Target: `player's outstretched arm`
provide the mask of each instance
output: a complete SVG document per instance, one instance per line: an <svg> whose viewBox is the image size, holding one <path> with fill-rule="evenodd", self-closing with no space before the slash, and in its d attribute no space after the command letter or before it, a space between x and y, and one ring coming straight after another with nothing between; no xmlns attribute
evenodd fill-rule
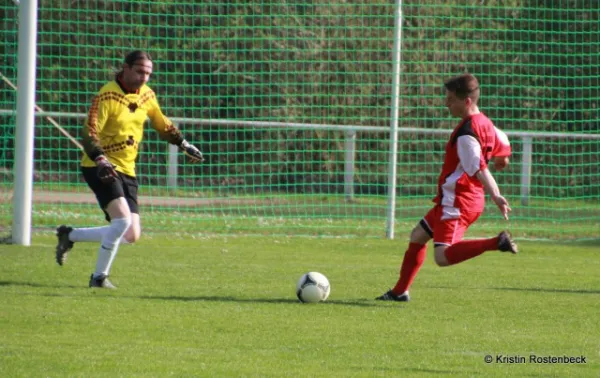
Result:
<svg viewBox="0 0 600 378"><path fill-rule="evenodd" d="M182 134L173 124L168 125L164 131L158 130L160 135L161 139L166 141L171 144L177 145L189 158L193 163L202 162L205 160L201 151L196 147L183 138Z"/></svg>
<svg viewBox="0 0 600 378"><path fill-rule="evenodd" d="M502 214L505 219L508 220L508 214L511 210L511 209L507 201L501 194L497 184L494 178L491 174L487 167L486 169L480 170L475 174L479 180L483 185L485 190L491 197L498 207Z"/></svg>
<svg viewBox="0 0 600 378"><path fill-rule="evenodd" d="M161 139L171 144L176 145L188 156L193 163L202 162L205 160L201 151L196 147L185 140L181 132L161 111L155 98L152 101L153 107L149 110L148 114L151 120L152 127L158 132Z"/></svg>
<svg viewBox="0 0 600 378"><path fill-rule="evenodd" d="M179 146L182 151L188 156L193 163L199 162L203 162L204 158L202 152L196 147L188 142L184 139Z"/></svg>

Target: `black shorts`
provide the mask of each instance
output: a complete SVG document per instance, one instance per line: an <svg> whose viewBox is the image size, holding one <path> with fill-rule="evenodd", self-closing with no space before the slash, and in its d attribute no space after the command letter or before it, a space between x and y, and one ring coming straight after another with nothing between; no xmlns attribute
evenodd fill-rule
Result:
<svg viewBox="0 0 600 378"><path fill-rule="evenodd" d="M138 183L136 178L131 176L126 175L117 171L118 176L114 182L110 184L106 184L101 181L97 175L97 171L96 167L80 167L85 180L94 193L100 206L104 212L106 220L110 222L110 218L105 209L112 200L122 197L126 199L131 213L139 214L138 199Z"/></svg>

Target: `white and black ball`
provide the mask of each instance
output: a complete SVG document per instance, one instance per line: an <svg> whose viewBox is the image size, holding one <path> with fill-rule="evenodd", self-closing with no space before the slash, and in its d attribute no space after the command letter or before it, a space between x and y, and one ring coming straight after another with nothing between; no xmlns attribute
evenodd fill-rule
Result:
<svg viewBox="0 0 600 378"><path fill-rule="evenodd" d="M329 296L331 287L327 277L318 272L309 272L302 275L302 277L298 280L296 288L296 293L299 300L304 303L315 303L325 301Z"/></svg>

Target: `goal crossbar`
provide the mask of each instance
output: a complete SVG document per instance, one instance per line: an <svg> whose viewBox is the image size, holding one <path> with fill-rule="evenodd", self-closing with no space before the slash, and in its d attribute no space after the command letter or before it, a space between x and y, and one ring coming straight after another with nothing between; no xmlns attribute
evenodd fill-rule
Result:
<svg viewBox="0 0 600 378"><path fill-rule="evenodd" d="M207 119L176 117L168 117L174 122L178 124L201 125L215 125L235 127L279 128L302 129L308 130L313 129L317 130L344 131L389 132L389 127L377 126L353 125L317 124L309 123L280 122L264 121L249 121L229 119ZM600 134L582 133L554 132L536 132L503 130L509 136L519 137L569 139L600 140ZM416 133L432 135L449 135L453 131L450 129L435 129L408 127L399 127L397 132L404 133ZM83 119L88 115L83 113L55 112L51 111L36 111L34 116L39 117L74 118ZM0 109L0 116L12 116L16 115L16 111L8 109Z"/></svg>

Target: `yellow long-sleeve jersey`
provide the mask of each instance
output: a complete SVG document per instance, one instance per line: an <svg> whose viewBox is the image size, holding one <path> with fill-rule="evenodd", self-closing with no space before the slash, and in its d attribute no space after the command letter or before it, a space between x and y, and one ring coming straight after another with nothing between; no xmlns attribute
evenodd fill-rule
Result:
<svg viewBox="0 0 600 378"><path fill-rule="evenodd" d="M152 126L159 134L162 139L170 143L179 145L183 139L180 132L162 112L159 105L154 92L146 85L142 86L136 93L126 93L116 80L107 83L100 90L93 100L84 124L83 142L85 153L80 163L84 167L92 167L96 166L93 160L100 155L104 155L114 165L116 170L130 176L135 176L135 163L138 153L138 147L143 137L144 122L149 118Z"/></svg>

